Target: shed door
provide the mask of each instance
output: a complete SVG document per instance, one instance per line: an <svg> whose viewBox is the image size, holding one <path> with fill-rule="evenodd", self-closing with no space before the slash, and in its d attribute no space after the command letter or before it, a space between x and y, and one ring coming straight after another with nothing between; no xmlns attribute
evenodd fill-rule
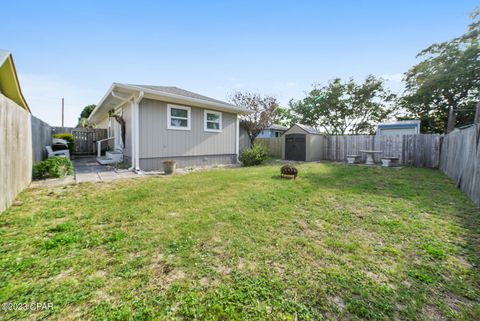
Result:
<svg viewBox="0 0 480 321"><path fill-rule="evenodd" d="M306 134L289 134L285 136L285 160L306 161Z"/></svg>

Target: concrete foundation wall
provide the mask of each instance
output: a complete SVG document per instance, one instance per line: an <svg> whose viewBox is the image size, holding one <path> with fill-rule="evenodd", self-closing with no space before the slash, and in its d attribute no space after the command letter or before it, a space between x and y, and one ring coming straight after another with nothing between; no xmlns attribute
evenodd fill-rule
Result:
<svg viewBox="0 0 480 321"><path fill-rule="evenodd" d="M175 160L177 163L177 168L194 167L234 164L236 163L236 154L228 154L224 155L206 155L186 156L150 158L140 158L140 169L146 171L154 171L163 170L163 161L168 160ZM129 164L131 164L131 158L127 156L123 159Z"/></svg>

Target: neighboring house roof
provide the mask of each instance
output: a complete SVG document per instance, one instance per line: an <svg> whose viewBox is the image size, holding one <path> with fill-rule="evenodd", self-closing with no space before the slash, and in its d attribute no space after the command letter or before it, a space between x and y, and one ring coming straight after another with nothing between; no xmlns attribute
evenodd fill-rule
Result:
<svg viewBox="0 0 480 321"><path fill-rule="evenodd" d="M0 92L21 107L30 112L30 110L21 91L21 90L12 56L10 52L0 49Z"/></svg>
<svg viewBox="0 0 480 321"><path fill-rule="evenodd" d="M102 120L108 112L108 111L117 107L122 103L122 99L118 99L118 95L124 99L128 99L142 92L144 93L144 98L159 100L164 101L168 103L179 104L228 112L240 114L248 114L252 112L244 107L237 106L215 99L176 87L164 86L137 85L117 83L113 83L110 88L89 117L89 121L96 122ZM114 92L115 96L111 94Z"/></svg>
<svg viewBox="0 0 480 321"><path fill-rule="evenodd" d="M285 131L289 129L288 127L276 124L274 124L264 129L268 130L270 129L273 130L280 130Z"/></svg>
<svg viewBox="0 0 480 321"><path fill-rule="evenodd" d="M406 127L415 127L420 126L421 121L419 120L404 120L406 121L401 121L386 123L380 123L376 126L379 127L399 128Z"/></svg>
<svg viewBox="0 0 480 321"><path fill-rule="evenodd" d="M308 133L313 134L322 134L321 132L313 127L301 124L295 124L294 126L296 125L301 128Z"/></svg>

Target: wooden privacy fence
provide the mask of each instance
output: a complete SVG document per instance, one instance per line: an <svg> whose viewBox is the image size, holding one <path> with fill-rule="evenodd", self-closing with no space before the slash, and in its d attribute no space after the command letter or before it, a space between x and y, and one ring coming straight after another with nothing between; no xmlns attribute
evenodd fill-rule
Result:
<svg viewBox="0 0 480 321"><path fill-rule="evenodd" d="M72 134L75 138L76 144L76 149L75 154L80 155L96 154L96 141L107 138L108 133L107 129L100 129L82 128L60 127L52 127L52 135L58 133L68 133Z"/></svg>
<svg viewBox="0 0 480 321"><path fill-rule="evenodd" d="M283 137L280 137L276 138L256 138L254 143L258 143L264 145L269 151L270 156L272 157L281 158L282 156L282 143Z"/></svg>
<svg viewBox="0 0 480 321"><path fill-rule="evenodd" d="M443 140L442 151L440 161L440 170L454 180L459 188L463 190L479 207L480 205L480 123L469 128L461 130L456 130L446 135Z"/></svg>
<svg viewBox="0 0 480 321"><path fill-rule="evenodd" d="M378 150L384 152L376 155L374 161L380 162L381 157L389 156L394 157L398 157L401 164L421 167L438 168L440 158L441 142L442 136L439 134L421 134L417 135L376 136L372 135L330 136L325 136L324 153L322 159L334 161L346 161L346 155L361 155L363 161L366 155L359 150Z"/></svg>
<svg viewBox="0 0 480 321"><path fill-rule="evenodd" d="M0 94L0 212L6 209L14 200L17 194L30 184L32 172L32 145L31 122L30 113L25 110L4 95Z"/></svg>
<svg viewBox="0 0 480 321"><path fill-rule="evenodd" d="M52 144L52 129L50 125L37 118L32 115L31 118L32 145L33 160L36 164L47 158L47 154L45 146Z"/></svg>

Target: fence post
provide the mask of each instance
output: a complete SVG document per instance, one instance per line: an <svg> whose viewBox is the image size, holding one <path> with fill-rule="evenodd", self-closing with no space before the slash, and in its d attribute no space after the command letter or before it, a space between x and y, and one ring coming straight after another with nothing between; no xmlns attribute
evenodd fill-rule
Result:
<svg viewBox="0 0 480 321"><path fill-rule="evenodd" d="M474 120L474 124L480 124L480 101L476 106L476 110Z"/></svg>

